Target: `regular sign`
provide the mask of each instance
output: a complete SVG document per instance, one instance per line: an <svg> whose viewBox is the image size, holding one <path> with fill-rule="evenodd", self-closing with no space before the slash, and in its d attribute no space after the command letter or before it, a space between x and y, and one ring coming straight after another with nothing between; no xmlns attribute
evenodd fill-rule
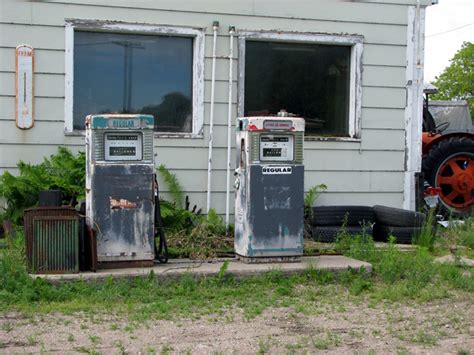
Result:
<svg viewBox="0 0 474 355"><path fill-rule="evenodd" d="M28 45L19 45L16 49L16 124L18 128L25 129L33 128L34 123L34 85L33 79L34 69L34 51L32 47Z"/></svg>

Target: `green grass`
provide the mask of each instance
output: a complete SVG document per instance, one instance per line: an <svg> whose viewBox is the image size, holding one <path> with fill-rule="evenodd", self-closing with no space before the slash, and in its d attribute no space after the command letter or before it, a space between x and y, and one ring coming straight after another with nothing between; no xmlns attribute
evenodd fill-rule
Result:
<svg viewBox="0 0 474 355"><path fill-rule="evenodd" d="M129 315L131 324L124 329L133 333L133 322L149 319L170 319L176 317L196 319L203 316L211 315L218 319L227 319L234 309L242 311L245 318L251 319L271 307L292 307L296 312L319 314L322 305L333 307L335 311L343 309L347 302L368 301L370 305L382 302L400 302L408 300L423 302L449 297L460 292L474 293L474 274L472 269L435 263L434 258L427 248L418 246L413 253L401 252L392 242L386 249L376 249L370 236L364 235L348 240L339 240L339 246L346 255L371 262L373 266L373 275L351 271L334 274L308 268L303 274L284 275L277 269L263 275L241 279L237 279L226 273L226 262L218 276L198 279L187 273L179 279L159 281L152 272L148 277L131 280L115 280L110 278L102 282L90 282L78 281L53 285L41 279L29 278L22 259L21 241L12 249L4 250L0 263L0 308L6 311L15 310L30 314L45 313L58 311L68 314L81 311L97 314L108 313ZM7 322L2 330L9 331ZM428 341L420 335L420 341Z"/></svg>

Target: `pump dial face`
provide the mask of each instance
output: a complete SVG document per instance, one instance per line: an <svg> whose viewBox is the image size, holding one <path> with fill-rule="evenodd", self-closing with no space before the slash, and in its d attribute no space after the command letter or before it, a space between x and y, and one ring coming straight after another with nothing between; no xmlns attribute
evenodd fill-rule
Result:
<svg viewBox="0 0 474 355"><path fill-rule="evenodd" d="M280 162L284 161L293 162L293 135L262 135L260 138L260 161L276 161Z"/></svg>
<svg viewBox="0 0 474 355"><path fill-rule="evenodd" d="M105 160L108 161L138 161L142 160L142 137L141 133L106 133L104 142Z"/></svg>

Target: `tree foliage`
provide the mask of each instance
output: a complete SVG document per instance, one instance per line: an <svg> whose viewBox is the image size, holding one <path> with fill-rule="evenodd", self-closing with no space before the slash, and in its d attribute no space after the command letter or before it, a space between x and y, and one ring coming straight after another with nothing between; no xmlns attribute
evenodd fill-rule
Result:
<svg viewBox="0 0 474 355"><path fill-rule="evenodd" d="M474 122L474 44L470 42L464 42L462 46L450 61L451 63L440 75L436 77L434 82L431 83L440 90L437 94L432 96L434 100L466 100L468 104L471 113L471 117Z"/></svg>

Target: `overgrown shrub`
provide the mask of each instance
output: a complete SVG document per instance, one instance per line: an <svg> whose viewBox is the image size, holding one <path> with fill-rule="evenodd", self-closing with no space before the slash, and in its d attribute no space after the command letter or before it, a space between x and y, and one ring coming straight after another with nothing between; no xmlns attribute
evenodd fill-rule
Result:
<svg viewBox="0 0 474 355"><path fill-rule="evenodd" d="M19 172L19 176L14 176L8 172L4 172L0 179L0 197L6 198L7 206L3 214L5 218L11 219L14 224L21 224L24 209L35 206L38 202L38 194L40 190L56 189L61 190L63 198L63 203L74 205L85 193L85 155L82 151L76 155L72 154L67 148L60 147L57 154L51 155L49 159L45 158L43 162L39 164L32 164L21 161L17 165Z"/></svg>
<svg viewBox="0 0 474 355"><path fill-rule="evenodd" d="M189 208L189 204L188 197L186 197L186 205L183 209L183 203L185 199L183 190L175 174L171 173L166 167L165 165L161 164L157 170L159 174L163 179L168 191L171 196L171 202L160 198L161 215L165 229L169 233L186 233L199 224L202 218L200 215L200 211L202 211L195 206L191 211Z"/></svg>
<svg viewBox="0 0 474 355"><path fill-rule="evenodd" d="M226 231L226 227L221 217L211 208L207 216L201 216L198 223L188 231L187 230L179 231L168 234L167 238L170 249L180 257L189 257L193 259L208 259L217 257L222 253L233 252L233 234Z"/></svg>
<svg viewBox="0 0 474 355"><path fill-rule="evenodd" d="M189 257L193 259L204 259L215 258L221 253L229 252L233 250L233 240L232 225L228 229L220 216L211 208L206 216L202 216L196 206L189 210L189 202L186 197L185 209L183 207L184 194L177 178L164 165L160 165L158 171L167 186L168 190L172 197L172 201L160 200L162 217L169 249L171 256L178 257Z"/></svg>

